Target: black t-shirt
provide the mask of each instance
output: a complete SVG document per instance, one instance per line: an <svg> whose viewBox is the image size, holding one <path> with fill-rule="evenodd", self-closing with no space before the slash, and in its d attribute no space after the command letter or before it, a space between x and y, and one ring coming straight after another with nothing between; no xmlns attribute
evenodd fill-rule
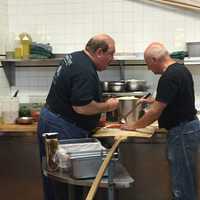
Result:
<svg viewBox="0 0 200 200"><path fill-rule="evenodd" d="M54 76L50 90L46 101L51 111L61 115L64 119L70 122L75 124L79 127L89 131L96 127L100 117L100 114L90 115L91 116L86 115L82 115L77 113L73 110L72 106L83 106L89 104L93 100L100 102L102 99L102 92L100 83L98 75L96 71L96 67L89 57L83 51L79 51L66 55L57 70Z"/></svg>
<svg viewBox="0 0 200 200"><path fill-rule="evenodd" d="M181 122L193 120L194 119L197 112L195 108L194 97L194 88L192 76L189 70L182 64L175 63L175 64L170 65L167 69L162 75L158 83L156 99L158 101L163 102L167 104L167 106L162 113L158 121L159 123L159 127L169 129L180 124Z"/></svg>

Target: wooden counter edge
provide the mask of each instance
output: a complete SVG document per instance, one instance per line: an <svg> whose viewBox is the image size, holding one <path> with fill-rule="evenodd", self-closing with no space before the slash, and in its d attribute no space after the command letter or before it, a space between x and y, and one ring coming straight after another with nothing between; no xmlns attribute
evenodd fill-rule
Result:
<svg viewBox="0 0 200 200"><path fill-rule="evenodd" d="M9 133L30 133L35 134L37 130L37 123L32 123L34 124L21 125L23 124L0 124L0 132Z"/></svg>

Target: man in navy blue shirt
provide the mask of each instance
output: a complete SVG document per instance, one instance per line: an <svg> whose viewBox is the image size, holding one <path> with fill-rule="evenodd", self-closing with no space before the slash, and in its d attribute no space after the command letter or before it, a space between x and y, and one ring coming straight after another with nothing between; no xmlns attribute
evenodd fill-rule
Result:
<svg viewBox="0 0 200 200"><path fill-rule="evenodd" d="M53 78L52 84L46 100L46 105L41 111L38 127L38 133L40 152L41 159L45 154L45 150L42 135L43 133L52 132L58 132L58 139L65 139L89 137L91 134L92 130L96 128L99 121L100 116L102 112L112 111L116 109L118 105L118 100L115 98L111 98L104 102L102 96L102 91L97 71L105 70L112 60L115 52L115 42L108 34L99 34L90 39L86 45L85 49L81 51L77 51L66 55L60 64ZM65 197L58 197L61 192L57 192L56 188L59 183L52 182L48 177L44 177L44 184L45 200L66 199Z"/></svg>

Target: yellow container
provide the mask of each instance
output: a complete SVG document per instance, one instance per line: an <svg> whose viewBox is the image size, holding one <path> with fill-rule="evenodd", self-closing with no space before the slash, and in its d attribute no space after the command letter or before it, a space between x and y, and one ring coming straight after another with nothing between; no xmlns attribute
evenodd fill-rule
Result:
<svg viewBox="0 0 200 200"><path fill-rule="evenodd" d="M22 57L22 51L20 37L18 36L16 36L15 41L15 48L14 55L15 59L21 59Z"/></svg>
<svg viewBox="0 0 200 200"><path fill-rule="evenodd" d="M15 49L14 56L15 54L15 59L21 59L22 57L22 48L20 47L16 47Z"/></svg>
<svg viewBox="0 0 200 200"><path fill-rule="evenodd" d="M28 59L30 54L30 42L28 37L26 36L24 36L21 41L22 47L22 58L24 59Z"/></svg>

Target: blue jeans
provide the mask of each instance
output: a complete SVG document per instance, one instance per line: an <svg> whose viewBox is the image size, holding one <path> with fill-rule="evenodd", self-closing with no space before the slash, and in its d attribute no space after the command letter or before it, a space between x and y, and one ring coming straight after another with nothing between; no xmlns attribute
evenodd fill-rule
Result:
<svg viewBox="0 0 200 200"><path fill-rule="evenodd" d="M42 161L42 157L45 156L45 148L44 141L42 135L44 133L53 132L57 132L59 133L58 138L59 140L62 139L81 138L88 137L89 134L90 133L78 127L74 124L70 123L65 120L59 115L55 114L51 112L46 108L44 106L41 111L38 126L38 131L37 129L38 134L39 146L40 154L40 158ZM65 185L56 181L54 181L45 176L43 176L44 195L45 199L46 200L66 200L67 198L65 189Z"/></svg>
<svg viewBox="0 0 200 200"><path fill-rule="evenodd" d="M197 191L196 180L195 175L196 177L196 171L198 147L200 143L200 123L198 119L192 121L183 123L169 130L167 141L168 150L167 154L170 166L172 186L172 200L197 200Z"/></svg>

